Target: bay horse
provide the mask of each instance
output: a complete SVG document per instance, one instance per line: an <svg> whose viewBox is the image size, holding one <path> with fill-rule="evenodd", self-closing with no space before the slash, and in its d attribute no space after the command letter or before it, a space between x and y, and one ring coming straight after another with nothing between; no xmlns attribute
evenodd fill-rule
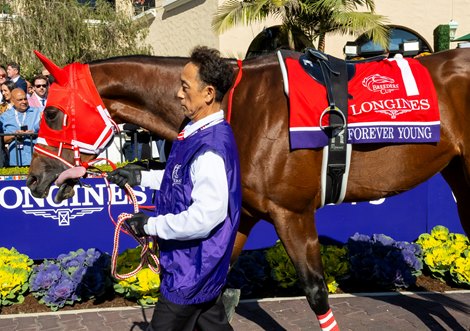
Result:
<svg viewBox="0 0 470 331"><path fill-rule="evenodd" d="M288 100L284 92L281 71L276 54L271 54L243 61L242 78L235 90L230 122L239 148L242 176L243 214L233 253L233 263L239 255L252 227L262 218L273 224L295 267L310 306L317 316L329 311L328 294L323 275L319 241L314 218L315 211L321 206L321 179L322 149L290 150L288 134ZM460 220L466 235L470 233L470 92L470 50L456 49L423 57L418 60L429 70L438 96L441 122L439 143L409 144L365 144L353 146L345 202L369 201L392 196L409 190L440 172L451 188L456 198ZM101 60L89 63L92 79L104 104L115 121L136 124L163 138L172 140L176 138L184 119L176 93L180 85L180 72L189 59L173 57L127 56ZM68 167L57 160L35 152L26 183L34 197L47 197L52 182ZM57 129L63 121L64 113L57 108L47 105L43 116L48 127ZM68 181L69 187L58 192L57 200L68 198L74 193ZM70 150L64 150L63 157L72 163L74 153ZM81 154L81 161L88 161L96 156ZM55 77L62 68L47 68ZM55 154L58 148L42 146ZM236 61L231 59L235 72L239 71ZM227 95L222 106L227 109Z"/></svg>

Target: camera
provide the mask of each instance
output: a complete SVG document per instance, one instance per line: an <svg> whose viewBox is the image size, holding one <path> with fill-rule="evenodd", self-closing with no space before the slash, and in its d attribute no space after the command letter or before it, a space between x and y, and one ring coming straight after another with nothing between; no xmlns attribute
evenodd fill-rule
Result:
<svg viewBox="0 0 470 331"><path fill-rule="evenodd" d="M24 125L20 127L20 130L25 131L29 130L28 129L28 126L26 125Z"/></svg>

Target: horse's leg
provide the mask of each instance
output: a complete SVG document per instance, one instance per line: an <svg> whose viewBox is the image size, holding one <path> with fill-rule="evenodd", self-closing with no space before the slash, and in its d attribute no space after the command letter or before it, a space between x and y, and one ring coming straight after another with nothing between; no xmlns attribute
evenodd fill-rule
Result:
<svg viewBox="0 0 470 331"><path fill-rule="evenodd" d="M241 216L239 228L237 233L231 258L231 266L233 266L237 260L247 240L249 234L254 226L259 220L259 219L248 215L242 212Z"/></svg>
<svg viewBox="0 0 470 331"><path fill-rule="evenodd" d="M464 165L460 159L454 159L441 173L449 185L456 199L459 217L462 226L467 236L470 236L470 161Z"/></svg>
<svg viewBox="0 0 470 331"><path fill-rule="evenodd" d="M320 245L316 228L314 221L314 210L302 214L298 214L285 210L281 210L275 214L274 220L277 232L296 270L299 277L299 282L305 293L310 306L316 315L322 329L335 331L340 330L338 326L328 303L328 291L324 277L323 268L320 252Z"/></svg>
<svg viewBox="0 0 470 331"><path fill-rule="evenodd" d="M245 244L249 234L256 222L260 220L242 213L239 227L235 241L231 259L231 268L235 264ZM222 299L224 304L228 320L231 321L232 318L235 312L235 309L239 303L241 291L240 289L226 288L224 290Z"/></svg>

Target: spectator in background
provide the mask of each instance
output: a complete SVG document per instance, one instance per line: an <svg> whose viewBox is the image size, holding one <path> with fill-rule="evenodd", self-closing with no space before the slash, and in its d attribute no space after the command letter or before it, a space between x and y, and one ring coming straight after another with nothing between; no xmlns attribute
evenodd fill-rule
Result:
<svg viewBox="0 0 470 331"><path fill-rule="evenodd" d="M4 142L3 136L0 136L0 168L7 167L8 165L8 159L6 150Z"/></svg>
<svg viewBox="0 0 470 331"><path fill-rule="evenodd" d="M10 102L11 91L16 87L15 83L11 82L12 81L7 81L7 72L3 66L0 66L0 92L1 90L0 99L1 100L0 107L0 115L4 113L8 108L12 107L12 104ZM0 137L0 167L2 168L8 166L8 154L5 145L5 141L1 135ZM3 132L0 126L0 133L4 133ZM6 99L4 96L5 93Z"/></svg>
<svg viewBox="0 0 470 331"><path fill-rule="evenodd" d="M0 101L1 99L0 108L0 115L5 112L10 105L9 99L7 102L3 96L3 87L2 89L3 84L7 82L7 74L5 68L2 66L0 66ZM5 144L3 136L0 136L0 167L4 167L8 166L8 155L5 146ZM9 90L7 91L8 95L10 95L11 90L6 87L4 88ZM11 86L15 87L15 84L12 82L8 82Z"/></svg>
<svg viewBox="0 0 470 331"><path fill-rule="evenodd" d="M138 126L130 123L124 123L123 128L126 132L127 139L123 147L123 151L126 161L132 161L136 159L140 160L145 159L151 159L152 157L150 151L150 133Z"/></svg>
<svg viewBox="0 0 470 331"><path fill-rule="evenodd" d="M36 75L32 80L33 90L33 94L28 97L28 102L31 107L39 108L43 110L47 101L48 90L49 88L49 83L46 76L41 75Z"/></svg>
<svg viewBox="0 0 470 331"><path fill-rule="evenodd" d="M25 92L19 88L15 88L11 93L11 99L13 106L0 116L0 132L6 134L33 133L37 133L39 129L40 119L42 111L40 109L29 107L28 101ZM33 146L37 139L30 136L20 136L16 137L10 134L10 136L4 136L5 142L9 144L8 148L9 152L9 166L29 166L32 158Z"/></svg>
<svg viewBox="0 0 470 331"><path fill-rule="evenodd" d="M4 113L7 109L12 107L11 98L11 91L17 87L15 83L11 81L6 81L0 85L1 92L2 96L2 102L0 105L0 114Z"/></svg>
<svg viewBox="0 0 470 331"><path fill-rule="evenodd" d="M49 85L53 83L54 82L54 78L47 69L44 68L41 73L44 76L48 79Z"/></svg>
<svg viewBox="0 0 470 331"><path fill-rule="evenodd" d="M4 66L0 65L0 86L7 81L7 74L6 70ZM3 102L3 95L0 95L0 102Z"/></svg>
<svg viewBox="0 0 470 331"><path fill-rule="evenodd" d="M27 80L26 79L27 89L27 97L31 96L34 92L33 85Z"/></svg>
<svg viewBox="0 0 470 331"><path fill-rule="evenodd" d="M11 81L15 82L17 87L23 89L24 92L27 93L27 85L26 81L20 74L20 65L15 62L11 62L7 64L7 74Z"/></svg>

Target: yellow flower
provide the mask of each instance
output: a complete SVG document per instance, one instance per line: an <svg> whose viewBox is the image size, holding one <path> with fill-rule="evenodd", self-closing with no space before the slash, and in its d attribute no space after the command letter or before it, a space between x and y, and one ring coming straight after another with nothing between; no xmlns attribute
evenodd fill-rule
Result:
<svg viewBox="0 0 470 331"><path fill-rule="evenodd" d="M330 276L327 276L325 280L328 288L328 292L330 293L334 293L336 292L338 287L338 283L336 282L334 277Z"/></svg>
<svg viewBox="0 0 470 331"><path fill-rule="evenodd" d="M447 241L449 236L449 232L448 228L445 227L440 225L436 225L431 231L431 236L433 236L436 240Z"/></svg>
<svg viewBox="0 0 470 331"><path fill-rule="evenodd" d="M464 252L466 250L470 249L470 242L467 236L466 236L462 234L451 233L449 236L449 240L452 242L452 246L458 251L460 252Z"/></svg>
<svg viewBox="0 0 470 331"><path fill-rule="evenodd" d="M450 271L453 276L460 282L463 283L467 283L465 284L470 285L470 257L465 258L461 257L460 257L456 259L454 264Z"/></svg>
<svg viewBox="0 0 470 331"><path fill-rule="evenodd" d="M438 269L449 268L452 264L456 257L455 252L452 248L446 245L441 246L433 248L427 252L424 258L425 263L431 268L440 268Z"/></svg>
<svg viewBox="0 0 470 331"><path fill-rule="evenodd" d="M453 240L455 242L462 242L468 245L470 245L470 241L469 238L465 235L457 233L452 233L451 236L451 240Z"/></svg>
<svg viewBox="0 0 470 331"><path fill-rule="evenodd" d="M16 269L8 266L2 266L0 269L0 302L7 298L16 297L24 292L23 285L27 283L29 276L29 272L25 270L20 269Z"/></svg>
<svg viewBox="0 0 470 331"><path fill-rule="evenodd" d="M424 252L435 247L441 246L442 242L437 240L433 237L428 234L423 234L425 235L421 235L418 240L417 243L420 244Z"/></svg>
<svg viewBox="0 0 470 331"><path fill-rule="evenodd" d="M137 277L140 287L142 292L145 293L158 290L160 286L160 279L159 275L153 272L148 268L144 268L138 272Z"/></svg>
<svg viewBox="0 0 470 331"><path fill-rule="evenodd" d="M459 241L458 242L454 242L452 243L452 247L455 251L459 253L459 256L461 252L465 251L465 250L470 248L465 242Z"/></svg>
<svg viewBox="0 0 470 331"><path fill-rule="evenodd" d="M4 247L0 247L0 305L6 305L20 302L24 299L23 294L27 289L28 281L31 270L31 266L33 262L27 255L21 254L14 248L8 249Z"/></svg>

